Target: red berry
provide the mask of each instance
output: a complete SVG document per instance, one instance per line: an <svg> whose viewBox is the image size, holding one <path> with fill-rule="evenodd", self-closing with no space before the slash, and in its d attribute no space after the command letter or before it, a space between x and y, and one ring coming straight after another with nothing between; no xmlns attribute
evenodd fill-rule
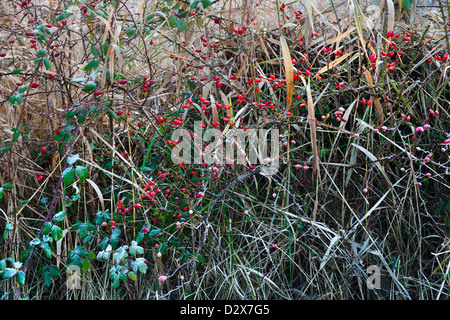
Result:
<svg viewBox="0 0 450 320"><path fill-rule="evenodd" d="M46 149L45 147L41 147L40 150L41 153L44 154L45 154L47 150Z"/></svg>
<svg viewBox="0 0 450 320"><path fill-rule="evenodd" d="M123 114L123 110L119 110L115 113L119 116Z"/></svg>
<svg viewBox="0 0 450 320"><path fill-rule="evenodd" d="M31 84L31 88L37 88L39 85L39 83L35 82Z"/></svg>
<svg viewBox="0 0 450 320"><path fill-rule="evenodd" d="M102 92L98 90L97 89L94 93L95 96L98 96L102 94Z"/></svg>

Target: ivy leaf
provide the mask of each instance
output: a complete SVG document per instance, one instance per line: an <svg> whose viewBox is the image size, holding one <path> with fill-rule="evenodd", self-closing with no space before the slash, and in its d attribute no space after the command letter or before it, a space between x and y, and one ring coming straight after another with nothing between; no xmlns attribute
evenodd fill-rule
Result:
<svg viewBox="0 0 450 320"><path fill-rule="evenodd" d="M75 178L75 174L73 168L66 168L62 174L62 178L65 185L71 184L73 182Z"/></svg>

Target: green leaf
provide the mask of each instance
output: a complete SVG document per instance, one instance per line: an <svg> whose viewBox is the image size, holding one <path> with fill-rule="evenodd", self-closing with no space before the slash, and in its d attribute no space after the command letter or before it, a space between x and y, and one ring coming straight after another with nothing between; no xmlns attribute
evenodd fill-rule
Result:
<svg viewBox="0 0 450 320"><path fill-rule="evenodd" d="M18 286L23 286L25 282L25 273L22 271L18 271L16 275L16 279L18 284L20 285Z"/></svg>
<svg viewBox="0 0 450 320"><path fill-rule="evenodd" d="M116 277L115 275L112 286L115 290L116 289L119 287L120 281L119 275L117 275Z"/></svg>
<svg viewBox="0 0 450 320"><path fill-rule="evenodd" d="M99 65L99 61L95 60L91 60L84 68L84 72L85 70L86 72L92 69L96 70Z"/></svg>
<svg viewBox="0 0 450 320"><path fill-rule="evenodd" d="M3 197L3 193L4 191L3 187L0 187L0 199L4 198Z"/></svg>
<svg viewBox="0 0 450 320"><path fill-rule="evenodd" d="M95 214L94 221L97 225L101 225L103 222L108 221L112 218L111 217L110 214L106 211L99 211Z"/></svg>
<svg viewBox="0 0 450 320"><path fill-rule="evenodd" d="M105 250L106 247L108 242L109 242L109 238L105 237L104 237L100 244L98 246L100 249Z"/></svg>
<svg viewBox="0 0 450 320"><path fill-rule="evenodd" d="M136 241L133 240L129 249L129 251L130 255L139 254L143 254L144 252L144 251L143 247L139 246Z"/></svg>
<svg viewBox="0 0 450 320"><path fill-rule="evenodd" d="M0 150L3 152L7 152L11 150L12 148L12 146L7 146L9 147L5 147Z"/></svg>
<svg viewBox="0 0 450 320"><path fill-rule="evenodd" d="M116 263L120 263L121 261L127 257L128 257L128 254L125 248L123 247L121 247L117 249L113 256L113 260L114 259Z"/></svg>
<svg viewBox="0 0 450 320"><path fill-rule="evenodd" d="M66 168L62 174L62 178L65 185L71 184L74 180L75 178L75 174L73 168Z"/></svg>
<svg viewBox="0 0 450 320"><path fill-rule="evenodd" d="M13 140L13 142L17 141L20 136L21 132L20 131L16 131L13 136L12 142Z"/></svg>
<svg viewBox="0 0 450 320"><path fill-rule="evenodd" d="M120 229L116 227L116 228L113 229L110 240L110 243L113 248L117 247L117 246L119 242L119 237L121 233Z"/></svg>
<svg viewBox="0 0 450 320"><path fill-rule="evenodd" d="M43 236L44 235L48 235L50 233L52 225L50 222L45 222L44 227L42 231Z"/></svg>
<svg viewBox="0 0 450 320"><path fill-rule="evenodd" d="M118 116L113 110L109 109L108 112L115 120L120 121L121 121L121 117Z"/></svg>
<svg viewBox="0 0 450 320"><path fill-rule="evenodd" d="M43 250L47 258L51 258L52 254L52 250L48 242L46 241L40 243L40 246Z"/></svg>
<svg viewBox="0 0 450 320"><path fill-rule="evenodd" d="M2 278L6 280L9 279L15 275L16 275L17 271L16 269L12 268L5 268L2 273Z"/></svg>
<svg viewBox="0 0 450 320"><path fill-rule="evenodd" d="M89 270L90 266L89 261L88 259L84 259L82 262L82 267L81 269L83 273L85 273Z"/></svg>
<svg viewBox="0 0 450 320"><path fill-rule="evenodd" d="M22 72L23 71L25 70L23 69L15 69L11 72L14 74L18 74Z"/></svg>
<svg viewBox="0 0 450 320"><path fill-rule="evenodd" d="M79 178L81 181L85 181L86 180L88 175L88 171L87 167L80 166L76 166L76 173Z"/></svg>
<svg viewBox="0 0 450 320"><path fill-rule="evenodd" d="M63 232L61 228L55 225L51 228L52 237L54 241L57 241L61 239L63 235Z"/></svg>
<svg viewBox="0 0 450 320"><path fill-rule="evenodd" d="M137 277L136 273L132 271L128 272L128 278L133 281L136 281Z"/></svg>
<svg viewBox="0 0 450 320"><path fill-rule="evenodd" d="M76 155L73 155L67 158L67 162L69 165L73 165L80 157L78 154L74 154Z"/></svg>
<svg viewBox="0 0 450 320"><path fill-rule="evenodd" d="M193 8L197 6L199 2L199 0L190 0L190 7Z"/></svg>
<svg viewBox="0 0 450 320"><path fill-rule="evenodd" d="M61 211L56 214L55 215L52 220L55 222L59 222L63 220L66 215L66 212L65 211Z"/></svg>
<svg viewBox="0 0 450 320"><path fill-rule="evenodd" d="M73 231L74 230L78 230L77 232L81 239L85 239L87 236L89 231L93 231L96 229L94 225L88 221L84 223L80 221L79 221L72 226Z"/></svg>
<svg viewBox="0 0 450 320"><path fill-rule="evenodd" d="M18 93L21 94L25 92L28 88L27 86L23 86L19 88Z"/></svg>
<svg viewBox="0 0 450 320"><path fill-rule="evenodd" d="M76 77L78 78L75 78L69 81L72 83L78 83L86 81L86 78L80 77Z"/></svg>
<svg viewBox="0 0 450 320"><path fill-rule="evenodd" d="M98 57L100 56L100 52L97 49L92 43L91 46L91 53L92 53L94 57Z"/></svg>
<svg viewBox="0 0 450 320"><path fill-rule="evenodd" d="M86 92L90 92L94 90L97 86L97 85L95 81L87 81L85 85L84 84L84 89Z"/></svg>
<svg viewBox="0 0 450 320"><path fill-rule="evenodd" d="M175 16L171 16L168 20L169 25L170 27L174 27L176 23L177 18Z"/></svg>
<svg viewBox="0 0 450 320"><path fill-rule="evenodd" d="M3 188L6 189L13 189L14 187L15 186L10 183L7 183L3 185Z"/></svg>
<svg viewBox="0 0 450 320"><path fill-rule="evenodd" d="M67 11L63 11L56 19L56 21L61 21L67 18L72 15L72 13Z"/></svg>
<svg viewBox="0 0 450 320"><path fill-rule="evenodd" d="M402 0L402 5L405 10L409 10L412 4L412 0Z"/></svg>
<svg viewBox="0 0 450 320"><path fill-rule="evenodd" d="M202 1L201 1L203 8L206 8L208 7L213 3L209 0L204 0Z"/></svg>
<svg viewBox="0 0 450 320"><path fill-rule="evenodd" d="M39 50L38 53L39 56L44 57L46 55L47 51L47 49L45 48L43 48Z"/></svg>
<svg viewBox="0 0 450 320"><path fill-rule="evenodd" d="M51 62L50 61L47 57L44 57L43 60L44 65L47 70L51 70L52 66Z"/></svg>

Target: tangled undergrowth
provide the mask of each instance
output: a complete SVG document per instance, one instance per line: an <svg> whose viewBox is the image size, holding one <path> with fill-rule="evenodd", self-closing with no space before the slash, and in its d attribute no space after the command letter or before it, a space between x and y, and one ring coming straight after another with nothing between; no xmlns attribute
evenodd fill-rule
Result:
<svg viewBox="0 0 450 320"><path fill-rule="evenodd" d="M449 65L448 8L441 3L425 18L409 0L398 3L388 0L376 4L353 0L316 2L175 0L103 1L8 1L0 3L0 133L0 228L3 234L0 243L0 299L387 299L447 299L449 292L449 142ZM201 130L217 129L228 142L238 130L265 129L279 140L279 155L266 158L257 150L260 163L173 162L173 151L180 142L172 134L182 127L195 138ZM263 169L276 163L277 170L268 175Z"/></svg>

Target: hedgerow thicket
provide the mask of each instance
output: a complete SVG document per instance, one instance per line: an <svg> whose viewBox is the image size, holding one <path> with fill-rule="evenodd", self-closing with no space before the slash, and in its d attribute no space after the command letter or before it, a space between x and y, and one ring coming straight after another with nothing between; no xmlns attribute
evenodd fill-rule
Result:
<svg viewBox="0 0 450 320"><path fill-rule="evenodd" d="M428 8L410 0L355 1L179 0L90 1L86 0L1 0L0 11L0 299L24 299L167 299L171 300L242 299L447 299L449 292L449 115L449 7L439 0ZM195 137L200 122L200 130L217 129L228 142L237 130L262 129L279 133L279 155L258 163L174 163L171 151L180 143L171 134L182 127ZM263 169L277 162L278 170L266 175Z"/></svg>

